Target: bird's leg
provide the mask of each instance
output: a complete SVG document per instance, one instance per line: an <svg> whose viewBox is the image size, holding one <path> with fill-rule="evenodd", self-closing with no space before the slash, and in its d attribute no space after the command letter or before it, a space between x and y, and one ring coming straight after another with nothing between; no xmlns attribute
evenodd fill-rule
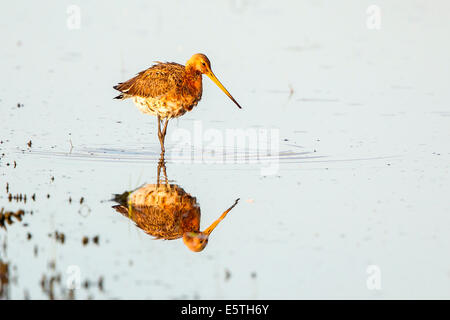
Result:
<svg viewBox="0 0 450 320"><path fill-rule="evenodd" d="M164 152L161 152L160 157L158 164L157 171L157 187L159 187L161 179L160 178L161 166L163 169L163 171L166 179L167 181L167 178L165 166Z"/></svg>
<svg viewBox="0 0 450 320"><path fill-rule="evenodd" d="M160 171L161 167L159 162L158 164L157 169L157 188L159 188L160 182Z"/></svg>
<svg viewBox="0 0 450 320"><path fill-rule="evenodd" d="M159 123L159 127L160 135L159 137L161 145L162 152L164 153L165 151L164 143L165 141L166 132L169 119L167 118L166 118L164 123L164 127L161 131L160 126L160 124L163 120Z"/></svg>
<svg viewBox="0 0 450 320"><path fill-rule="evenodd" d="M161 119L159 115L158 116L157 120L158 122L158 135L161 147L162 154L163 153L165 152L164 143L164 137L161 130Z"/></svg>
<svg viewBox="0 0 450 320"><path fill-rule="evenodd" d="M163 161L162 167L164 178L164 182L167 186L168 184L168 179L166 170L165 161Z"/></svg>
<svg viewBox="0 0 450 320"><path fill-rule="evenodd" d="M162 133L163 137L163 142L164 142L166 134L166 132L169 120L170 119L166 118L164 126Z"/></svg>

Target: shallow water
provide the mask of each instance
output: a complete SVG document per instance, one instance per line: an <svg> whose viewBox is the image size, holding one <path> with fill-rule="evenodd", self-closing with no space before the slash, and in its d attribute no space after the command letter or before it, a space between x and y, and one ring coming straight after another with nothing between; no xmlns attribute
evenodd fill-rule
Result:
<svg viewBox="0 0 450 320"><path fill-rule="evenodd" d="M68 2L11 3L0 14L1 35L0 64L4 76L0 78L0 209L10 212L24 211L20 221L13 215L0 231L1 298L69 298L164 298L235 299L284 298L450 298L449 174L450 100L450 45L446 40L450 27L447 2L378 1L382 11L380 31L366 28L367 5L358 1L331 4L317 1L288 2L282 7L268 1L248 1L203 2L196 6L171 2L132 1L122 4L98 1L81 5L80 29L67 28ZM127 79L156 60L184 62L195 52L205 52L211 60L214 72L244 108L240 111L209 79L205 79L203 99L193 111L169 123L166 158L168 179L197 199L201 209L201 229L207 227L238 198L242 199L210 236L209 245L200 253L190 252L180 240L155 240L113 209L113 195L156 181L160 147L157 139L155 118L141 114L130 101L115 101L112 85ZM211 152L219 149L206 138L214 132L224 137L232 129L275 130L279 148L268 154L255 147L220 148L221 158ZM180 154L179 136L188 133L203 144ZM372 289L366 283L372 276L370 265L378 269L382 288ZM80 287L72 291L68 285L78 271Z"/></svg>

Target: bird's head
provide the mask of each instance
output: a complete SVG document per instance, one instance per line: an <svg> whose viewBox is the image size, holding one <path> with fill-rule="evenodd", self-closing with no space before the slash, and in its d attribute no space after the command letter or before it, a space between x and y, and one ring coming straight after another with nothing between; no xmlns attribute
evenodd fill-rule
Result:
<svg viewBox="0 0 450 320"><path fill-rule="evenodd" d="M187 61L186 65L203 74L207 74L211 69L211 64L207 56L203 54L199 53L194 55Z"/></svg>
<svg viewBox="0 0 450 320"><path fill-rule="evenodd" d="M208 235L203 232L186 232L183 236L183 241L184 243L191 251L198 252L202 251L206 246L208 242L209 235Z"/></svg>
<svg viewBox="0 0 450 320"><path fill-rule="evenodd" d="M186 246L191 250L195 252L200 252L207 246L209 237L212 232L217 226L236 205L240 199L237 199L232 206L222 213L222 215L207 228L203 232L199 231L192 231L184 233L183 237L183 241Z"/></svg>
<svg viewBox="0 0 450 320"><path fill-rule="evenodd" d="M220 82L214 74L211 69L211 64L207 56L203 54L199 53L195 54L187 61L186 66L187 69L191 69L206 75L226 94L240 109L241 107L235 99L231 95L227 90Z"/></svg>

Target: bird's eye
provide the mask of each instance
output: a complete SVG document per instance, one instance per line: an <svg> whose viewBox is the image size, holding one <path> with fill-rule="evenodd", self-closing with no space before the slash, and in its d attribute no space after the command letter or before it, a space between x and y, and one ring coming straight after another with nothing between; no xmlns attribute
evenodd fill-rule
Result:
<svg viewBox="0 0 450 320"><path fill-rule="evenodd" d="M205 66L205 64L206 63L202 62L202 65Z"/></svg>

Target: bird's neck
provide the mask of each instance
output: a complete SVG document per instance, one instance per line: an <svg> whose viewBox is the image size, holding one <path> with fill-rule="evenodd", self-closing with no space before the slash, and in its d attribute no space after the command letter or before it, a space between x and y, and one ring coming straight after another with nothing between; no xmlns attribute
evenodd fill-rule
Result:
<svg viewBox="0 0 450 320"><path fill-rule="evenodd" d="M202 89L202 74L198 71L188 66L186 68L185 78L184 80L189 87L197 91Z"/></svg>

